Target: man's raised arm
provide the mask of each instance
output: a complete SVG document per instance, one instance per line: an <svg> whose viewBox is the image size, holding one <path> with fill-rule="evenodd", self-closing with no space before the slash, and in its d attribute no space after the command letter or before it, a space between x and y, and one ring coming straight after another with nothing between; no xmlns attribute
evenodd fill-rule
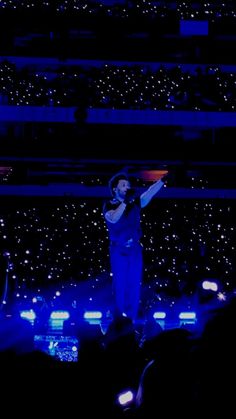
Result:
<svg viewBox="0 0 236 419"><path fill-rule="evenodd" d="M140 200L141 204L141 208L146 207L144 206L148 205L151 200L159 191L162 187L163 187L164 183L161 178L153 184L141 195Z"/></svg>

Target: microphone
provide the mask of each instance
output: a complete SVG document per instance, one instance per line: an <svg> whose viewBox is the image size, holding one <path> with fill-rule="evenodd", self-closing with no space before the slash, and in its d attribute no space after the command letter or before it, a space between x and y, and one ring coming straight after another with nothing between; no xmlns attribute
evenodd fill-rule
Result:
<svg viewBox="0 0 236 419"><path fill-rule="evenodd" d="M135 192L134 188L129 188L126 193L126 196L130 196L128 197L133 196L134 196Z"/></svg>
<svg viewBox="0 0 236 419"><path fill-rule="evenodd" d="M132 188L131 188L126 191L125 200L126 203L130 203L134 201L135 190Z"/></svg>

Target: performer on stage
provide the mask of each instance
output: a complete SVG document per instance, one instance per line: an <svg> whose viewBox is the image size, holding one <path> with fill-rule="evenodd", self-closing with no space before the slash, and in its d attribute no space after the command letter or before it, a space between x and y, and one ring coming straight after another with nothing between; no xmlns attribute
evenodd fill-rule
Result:
<svg viewBox="0 0 236 419"><path fill-rule="evenodd" d="M167 177L166 174L162 179L158 180L139 196L135 196L135 191L131 186L130 179L126 173L117 173L109 180L109 186L112 197L109 201L105 202L103 210L109 234L110 242L110 260L113 277L114 316L126 315L134 321L136 320L138 313L140 293L140 289L142 280L143 264L142 247L140 240L142 236L141 223L141 210L149 204L151 200L162 188Z"/></svg>

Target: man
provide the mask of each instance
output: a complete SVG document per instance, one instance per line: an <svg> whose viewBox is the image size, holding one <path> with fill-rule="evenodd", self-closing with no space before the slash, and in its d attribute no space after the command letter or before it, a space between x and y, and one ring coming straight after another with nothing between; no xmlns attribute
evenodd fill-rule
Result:
<svg viewBox="0 0 236 419"><path fill-rule="evenodd" d="M138 311L143 266L142 247L140 241L142 236L141 225L141 209L148 205L151 200L160 190L164 186L163 178L157 181L138 197L136 197L130 183L129 176L125 173L118 173L110 179L109 183L112 199L104 204L103 210L108 230L110 241L110 256L111 270L113 275L114 311L114 316L126 315L135 321Z"/></svg>

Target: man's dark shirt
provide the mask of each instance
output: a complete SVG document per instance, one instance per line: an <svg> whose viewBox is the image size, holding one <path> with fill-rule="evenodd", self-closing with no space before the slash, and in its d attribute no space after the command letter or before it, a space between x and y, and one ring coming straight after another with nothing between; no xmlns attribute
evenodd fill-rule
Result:
<svg viewBox="0 0 236 419"><path fill-rule="evenodd" d="M141 208L140 201L140 197L136 197L132 202L127 204L126 209L117 223L111 223L106 221L107 226L111 243L122 245L126 244L131 238L135 242L139 241L142 235L140 220L140 214ZM115 210L119 206L121 202L117 199L112 199L104 204L103 210L104 216L108 210Z"/></svg>

